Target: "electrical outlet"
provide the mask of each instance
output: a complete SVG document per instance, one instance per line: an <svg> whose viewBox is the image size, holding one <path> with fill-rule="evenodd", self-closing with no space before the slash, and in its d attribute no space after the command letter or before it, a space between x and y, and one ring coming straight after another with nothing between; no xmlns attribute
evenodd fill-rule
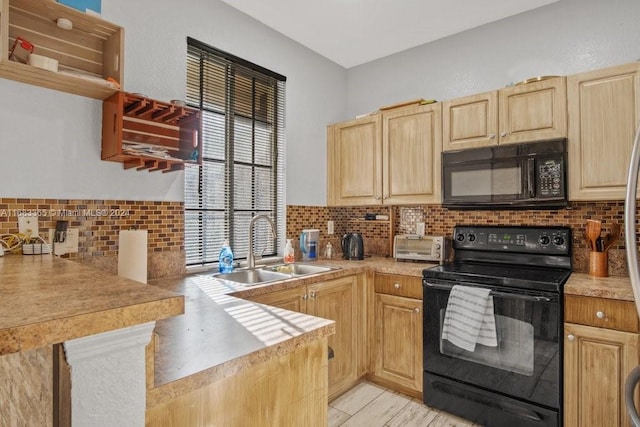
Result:
<svg viewBox="0 0 640 427"><path fill-rule="evenodd" d="M327 234L329 235L333 235L334 233L334 221L330 220L327 223Z"/></svg>
<svg viewBox="0 0 640 427"><path fill-rule="evenodd" d="M32 236L38 236L39 234L38 221L38 217L30 216L18 216L18 229L19 233L24 235L29 234Z"/></svg>

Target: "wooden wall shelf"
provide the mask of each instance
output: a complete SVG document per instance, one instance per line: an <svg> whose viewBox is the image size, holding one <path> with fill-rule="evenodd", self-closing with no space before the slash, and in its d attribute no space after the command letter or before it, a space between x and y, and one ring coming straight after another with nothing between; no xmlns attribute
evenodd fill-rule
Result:
<svg viewBox="0 0 640 427"><path fill-rule="evenodd" d="M108 83L107 78L113 78L122 88L123 80L124 28L51 0L0 0L0 77L38 86L98 99L105 99L119 90L118 84ZM56 59L59 64L59 72L41 69L9 59L9 51L18 36L35 45L33 53ZM58 28L57 18L64 18L72 22L73 28L69 30Z"/></svg>
<svg viewBox="0 0 640 427"><path fill-rule="evenodd" d="M151 99L142 95L119 92L103 101L102 160L121 162L125 169L135 168L141 170L170 172L183 169L186 163L201 164L201 145L199 141L201 126L201 110Z"/></svg>

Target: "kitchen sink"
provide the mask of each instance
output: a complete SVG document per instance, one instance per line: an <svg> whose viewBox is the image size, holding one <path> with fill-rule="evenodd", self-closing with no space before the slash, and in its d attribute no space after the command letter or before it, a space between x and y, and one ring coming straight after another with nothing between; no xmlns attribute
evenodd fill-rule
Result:
<svg viewBox="0 0 640 427"><path fill-rule="evenodd" d="M290 264L281 264L263 267L266 271L290 274L294 276L299 276L322 273L330 271L339 269L339 267L324 266L301 263L294 263Z"/></svg>
<svg viewBox="0 0 640 427"><path fill-rule="evenodd" d="M287 279L292 277L292 275L258 268L252 269L241 269L228 273L217 273L212 276L215 278L230 281L246 285L257 285L275 281Z"/></svg>

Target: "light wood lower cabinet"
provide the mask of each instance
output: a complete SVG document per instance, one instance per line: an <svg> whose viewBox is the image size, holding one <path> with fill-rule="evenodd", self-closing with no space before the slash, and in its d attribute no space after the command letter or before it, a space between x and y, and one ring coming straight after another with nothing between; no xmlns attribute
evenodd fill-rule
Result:
<svg viewBox="0 0 640 427"><path fill-rule="evenodd" d="M249 298L249 300L293 311L300 312L336 321L336 333L328 338L328 344L334 352L334 357L328 363L329 400L351 388L359 380L359 362L364 346L360 344L363 340L365 325L362 314L364 309L363 296L363 286L358 286L359 281L364 281L364 275L353 275L266 294Z"/></svg>
<svg viewBox="0 0 640 427"><path fill-rule="evenodd" d="M327 339L323 338L303 346L288 354L270 359L245 369L235 375L230 376L187 393L158 406L147 408L145 427L219 426L238 427L253 426L257 427L292 426L327 427Z"/></svg>
<svg viewBox="0 0 640 427"><path fill-rule="evenodd" d="M380 274L375 275L375 309L374 313L375 343L373 350L375 355L373 365L373 380L393 389L418 397L422 397L423 380L422 293L422 284L419 277L414 277Z"/></svg>
<svg viewBox="0 0 640 427"><path fill-rule="evenodd" d="M564 374L564 426L569 427L612 426L632 426L631 421L626 411L624 388L625 381L630 371L638 365L640 337L638 333L638 321L634 304L622 301L583 297L565 296Z"/></svg>

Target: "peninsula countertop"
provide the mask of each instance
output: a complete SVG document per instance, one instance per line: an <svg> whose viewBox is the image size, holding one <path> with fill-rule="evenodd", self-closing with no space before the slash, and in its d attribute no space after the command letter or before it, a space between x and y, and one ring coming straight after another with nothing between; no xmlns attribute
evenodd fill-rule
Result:
<svg viewBox="0 0 640 427"><path fill-rule="evenodd" d="M51 255L21 255L11 254L0 257L0 355L19 352L42 347L86 336L167 318L184 312L184 299L181 295L131 280L109 274L97 269L72 261L58 258Z"/></svg>
<svg viewBox="0 0 640 427"><path fill-rule="evenodd" d="M154 373L154 387L148 391L147 400L148 407L158 405L217 380L233 375L241 370L274 356L290 352L303 343L333 334L336 326L330 321L253 302L245 298L334 279L348 275L378 273L395 274L422 278L422 270L438 265L434 263L398 262L391 258L373 257L358 261L347 261L339 259L320 259L316 263L340 268L329 272L289 279L258 286L245 286L215 279L211 272L195 274L186 277L152 280L150 284L185 296L186 305L184 315L158 321L156 328L158 342L155 354ZM627 277L594 278L582 273L574 273L567 285L566 293L612 298L628 299L631 291Z"/></svg>
<svg viewBox="0 0 640 427"><path fill-rule="evenodd" d="M335 333L335 325L333 321L252 302L245 298L351 275L373 271L421 277L423 269L435 265L427 263L404 263L381 257L374 257L359 261L347 261L335 259L323 259L316 262L320 265L340 267L329 272L293 278L257 286L246 286L214 278L211 272L193 274L186 277L152 280L150 284L185 296L186 305L184 315L156 322L157 342L154 365L154 387L147 392L147 407L154 407L212 382L235 374L244 368L276 356L292 351L300 345Z"/></svg>

